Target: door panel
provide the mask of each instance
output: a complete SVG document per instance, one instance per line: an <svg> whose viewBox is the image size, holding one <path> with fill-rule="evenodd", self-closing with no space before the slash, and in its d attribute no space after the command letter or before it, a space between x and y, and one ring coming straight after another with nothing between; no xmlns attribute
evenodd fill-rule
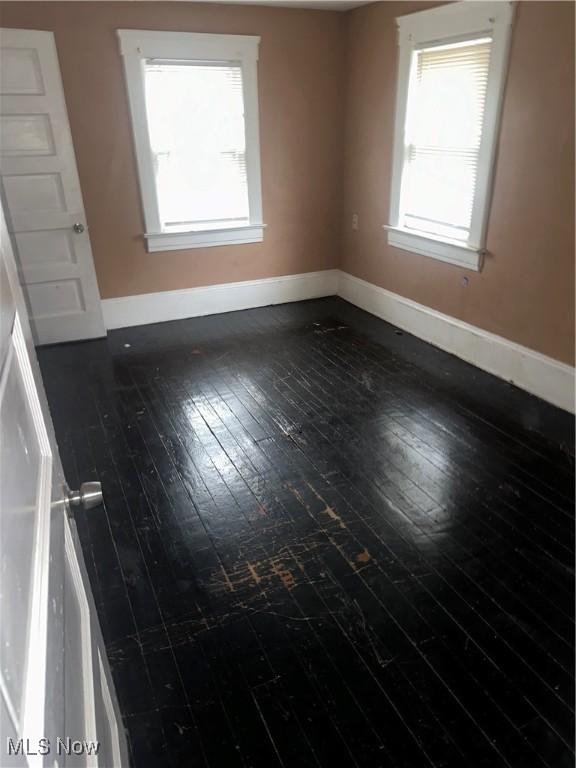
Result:
<svg viewBox="0 0 576 768"><path fill-rule="evenodd" d="M9 44L2 48L0 59L0 86L2 94L13 95L43 95L45 92L37 49L21 47L11 47Z"/></svg>
<svg viewBox="0 0 576 768"><path fill-rule="evenodd" d="M76 263L76 253L73 239L74 235L68 230L54 230L46 232L29 232L16 234L14 238L18 249L21 270L25 279L31 280L35 277L39 279L50 277L50 273L60 267L64 277L70 264Z"/></svg>
<svg viewBox="0 0 576 768"><path fill-rule="evenodd" d="M28 293L31 310L37 319L51 318L75 313L79 311L83 311L85 306L79 281L75 279L63 279L57 282L53 281L49 283L36 283L29 285Z"/></svg>
<svg viewBox="0 0 576 768"><path fill-rule="evenodd" d="M46 474L42 470L43 463L51 458L42 455L42 442L37 433L18 354L11 344L5 363L0 386L0 421L2 432L0 447L0 506L7 511L0 520L0 535L3 541L1 568L2 591L0 595L0 642L3 649L2 670L3 684L8 697L7 703L20 722L23 711L22 694L25 690L25 678L26 662L29 650L26 643L28 618L32 609L32 584L34 567L36 531L40 515L46 515L46 510L37 507L37 499L41 493L40 480Z"/></svg>
<svg viewBox="0 0 576 768"><path fill-rule="evenodd" d="M54 155L54 140L50 122L48 116L44 114L36 115L5 115L0 118L0 154L6 157L14 157L34 155Z"/></svg>
<svg viewBox="0 0 576 768"><path fill-rule="evenodd" d="M39 213L60 213L66 211L66 203L61 179L58 173L45 173L41 174L13 175L4 174L3 181L5 197L12 222L21 227L32 227L36 218Z"/></svg>
<svg viewBox="0 0 576 768"><path fill-rule="evenodd" d="M105 336L97 283L62 86L53 33L39 31L0 29L0 176L9 229L13 233L17 258L22 267L23 286L28 298L31 323L38 344ZM74 224L80 224L82 231L74 232Z"/></svg>

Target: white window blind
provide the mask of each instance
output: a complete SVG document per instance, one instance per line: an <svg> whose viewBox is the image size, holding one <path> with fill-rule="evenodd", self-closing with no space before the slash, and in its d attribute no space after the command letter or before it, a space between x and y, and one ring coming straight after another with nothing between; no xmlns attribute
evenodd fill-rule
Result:
<svg viewBox="0 0 576 768"><path fill-rule="evenodd" d="M161 227L168 232L222 229L245 225L250 221L248 192L242 68L239 62L176 62L148 60L145 64L145 96Z"/></svg>
<svg viewBox="0 0 576 768"><path fill-rule="evenodd" d="M413 52L408 95L405 135L405 153L400 202L400 226L419 232L468 243L476 190L492 43L491 38L484 36L462 42L425 47Z"/></svg>

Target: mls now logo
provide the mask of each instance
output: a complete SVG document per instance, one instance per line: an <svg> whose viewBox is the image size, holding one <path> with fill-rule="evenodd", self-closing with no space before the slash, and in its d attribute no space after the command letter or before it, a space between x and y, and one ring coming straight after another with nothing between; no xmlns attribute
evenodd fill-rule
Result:
<svg viewBox="0 0 576 768"><path fill-rule="evenodd" d="M8 736L7 743L7 751L9 755L49 755L53 749L50 739L46 738L41 738L36 742L30 739L19 739L15 741ZM78 740L74 740L69 737L63 739L57 737L54 752L59 755L97 755L100 745L98 741Z"/></svg>

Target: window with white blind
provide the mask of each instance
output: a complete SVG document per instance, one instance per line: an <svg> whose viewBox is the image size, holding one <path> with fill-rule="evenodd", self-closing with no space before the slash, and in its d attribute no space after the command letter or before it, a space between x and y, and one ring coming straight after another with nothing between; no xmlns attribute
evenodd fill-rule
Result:
<svg viewBox="0 0 576 768"><path fill-rule="evenodd" d="M259 155L256 67L259 37L120 30L119 34L128 87L146 230L145 236L149 251L157 251L262 241L263 235Z"/></svg>
<svg viewBox="0 0 576 768"><path fill-rule="evenodd" d="M398 21L399 29L400 57L390 221L386 226L390 245L476 270L480 269L485 248L485 235L491 174L497 132L498 116L503 88L512 8L509 2L466 3L462 2L402 17Z"/></svg>

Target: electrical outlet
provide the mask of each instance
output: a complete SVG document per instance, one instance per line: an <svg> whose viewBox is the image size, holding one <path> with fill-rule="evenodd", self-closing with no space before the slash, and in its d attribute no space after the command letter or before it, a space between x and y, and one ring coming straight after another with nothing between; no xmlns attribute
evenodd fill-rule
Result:
<svg viewBox="0 0 576 768"><path fill-rule="evenodd" d="M358 230L359 228L359 219L358 214L354 213L352 216L351 224L353 230Z"/></svg>

